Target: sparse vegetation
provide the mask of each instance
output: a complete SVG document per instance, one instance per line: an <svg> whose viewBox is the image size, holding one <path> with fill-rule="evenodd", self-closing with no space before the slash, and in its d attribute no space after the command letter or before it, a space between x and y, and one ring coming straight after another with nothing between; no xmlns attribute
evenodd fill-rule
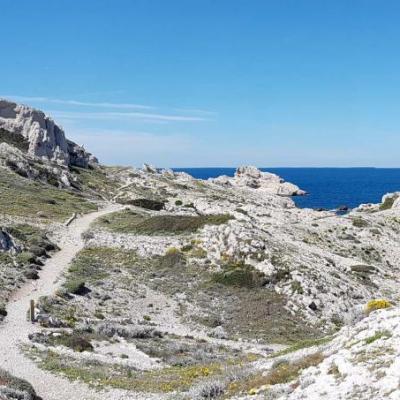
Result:
<svg viewBox="0 0 400 400"><path fill-rule="evenodd" d="M366 312L369 313L376 310L381 309L383 309L391 307L392 305L388 300L384 299L375 299L369 301L366 306Z"/></svg>
<svg viewBox="0 0 400 400"><path fill-rule="evenodd" d="M86 289L85 285L85 281L77 279L68 279L63 285L67 291L67 292L72 294L81 295L85 293L85 289Z"/></svg>
<svg viewBox="0 0 400 400"><path fill-rule="evenodd" d="M392 208L394 203L398 197L397 195L392 195L394 196L388 196L386 197L384 202L380 205L379 210L382 211L388 210Z"/></svg>
<svg viewBox="0 0 400 400"><path fill-rule="evenodd" d="M318 346L322 346L332 341L333 337L334 336L329 336L320 338L312 339L308 339L300 341L292 345L285 349L280 351L273 354L272 357L278 357L295 352L302 349Z"/></svg>
<svg viewBox="0 0 400 400"><path fill-rule="evenodd" d="M165 201L161 201L143 198L137 198L139 199L135 199L131 200L132 199L124 200L120 200L119 202L123 204L127 204L146 209L155 211L159 211L163 209L165 205Z"/></svg>
<svg viewBox="0 0 400 400"><path fill-rule="evenodd" d="M360 217L354 217L356 218L352 218L352 225L355 227L360 228L364 228L369 226L369 222L364 219Z"/></svg>
<svg viewBox="0 0 400 400"><path fill-rule="evenodd" d="M262 287L266 282L265 275L251 266L243 263L229 263L231 264L224 265L221 272L214 273L213 280L218 283L228 286L233 286L247 288Z"/></svg>
<svg viewBox="0 0 400 400"><path fill-rule="evenodd" d="M0 168L0 205L1 213L8 215L15 216L31 217L36 218L40 215L45 215L49 221L53 220L64 221L75 212L80 213L86 213L97 209L97 206L78 194L68 190L61 190L41 182L32 181L22 177L4 168Z"/></svg>
<svg viewBox="0 0 400 400"><path fill-rule="evenodd" d="M218 225L226 223L234 217L228 214L218 215L192 216L174 215L168 215L152 216L145 214L139 214L130 210L125 210L120 212L116 212L105 217L99 219L98 224L102 227L115 232L154 235L191 233L196 231L206 225Z"/></svg>
<svg viewBox="0 0 400 400"><path fill-rule="evenodd" d="M373 335L365 339L366 344L370 344L382 338L390 338L392 335L392 333L387 330L383 330L385 331L379 331L377 332Z"/></svg>
<svg viewBox="0 0 400 400"><path fill-rule="evenodd" d="M316 352L295 361L291 362L284 360L280 360L273 365L270 371L265 374L261 372L251 375L242 380L236 381L230 386L230 390L228 390L228 395L230 396L241 393L252 394L256 394L258 389L262 387L267 387L271 385L283 384L295 381L303 370L321 363L324 359L324 355L320 352Z"/></svg>
<svg viewBox="0 0 400 400"><path fill-rule="evenodd" d="M0 128L0 142L4 142L14 147L15 147L24 152L27 152L29 147L29 143L22 135L14 133L12 133L2 128Z"/></svg>

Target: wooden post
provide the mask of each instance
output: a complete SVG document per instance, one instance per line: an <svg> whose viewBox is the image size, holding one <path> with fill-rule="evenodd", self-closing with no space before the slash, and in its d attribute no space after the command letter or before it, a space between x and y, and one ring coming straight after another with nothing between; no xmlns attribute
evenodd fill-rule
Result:
<svg viewBox="0 0 400 400"><path fill-rule="evenodd" d="M34 300L30 300L30 319L33 324L35 321L35 304Z"/></svg>

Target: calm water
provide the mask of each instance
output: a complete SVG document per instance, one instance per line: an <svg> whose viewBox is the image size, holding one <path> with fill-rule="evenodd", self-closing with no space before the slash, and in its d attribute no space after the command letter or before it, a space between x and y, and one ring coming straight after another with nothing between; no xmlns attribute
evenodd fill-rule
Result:
<svg viewBox="0 0 400 400"><path fill-rule="evenodd" d="M384 194L389 192L400 191L400 169L350 168L262 168L262 171L268 171L277 174L289 182L294 183L311 194L307 196L294 198L296 204L301 207L335 209L340 206L345 205L351 208L355 207L362 203L375 203L379 202ZM178 168L174 171L184 171L196 178L205 179L222 175L234 176L235 168Z"/></svg>

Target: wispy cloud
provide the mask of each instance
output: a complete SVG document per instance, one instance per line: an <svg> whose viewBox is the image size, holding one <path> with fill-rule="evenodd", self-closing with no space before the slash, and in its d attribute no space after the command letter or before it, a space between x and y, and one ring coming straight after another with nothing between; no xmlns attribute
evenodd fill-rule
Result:
<svg viewBox="0 0 400 400"><path fill-rule="evenodd" d="M13 99L13 100L17 101L33 103L56 104L71 106L94 107L98 108L121 109L137 109L150 110L155 108L153 107L139 104L125 103L96 102L88 102L76 100L70 100L42 97L17 96L13 95L1 95L1 97Z"/></svg>
<svg viewBox="0 0 400 400"><path fill-rule="evenodd" d="M40 104L40 106L46 108L46 112L55 118L71 120L132 120L141 120L159 123L176 122L194 122L210 120L215 113L210 112L197 109L181 109L175 108L170 112L156 112L156 107L130 103L93 102L89 102L77 100L69 100L45 97L36 97L12 95L1 95L0 97L8 98L18 102L35 103ZM43 105L59 105L61 109L55 110L50 110ZM87 111L87 108L104 109L104 111L94 110ZM71 110L71 107L79 107L85 110Z"/></svg>
<svg viewBox="0 0 400 400"><path fill-rule="evenodd" d="M166 122L189 122L204 121L208 120L207 118L195 116L177 115L172 115L152 113L134 112L76 112L52 110L48 110L49 114L56 118L74 120L84 119L101 120L111 120L132 119L136 120L138 119L142 120Z"/></svg>

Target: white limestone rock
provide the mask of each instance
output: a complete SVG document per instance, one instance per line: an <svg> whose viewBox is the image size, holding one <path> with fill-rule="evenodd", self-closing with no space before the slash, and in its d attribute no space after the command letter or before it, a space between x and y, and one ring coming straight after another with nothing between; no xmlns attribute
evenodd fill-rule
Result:
<svg viewBox="0 0 400 400"><path fill-rule="evenodd" d="M242 166L237 169L233 178L224 176L209 180L214 183L225 186L234 186L249 189L253 189L266 194L276 194L282 196L297 196L304 195L307 193L294 184L286 182L280 177L278 175L267 172L261 172L256 166Z"/></svg>
<svg viewBox="0 0 400 400"><path fill-rule="evenodd" d="M97 164L97 159L73 142L66 139L63 129L59 126L48 116L44 112L22 105L4 99L0 99L0 128L4 129L12 134L21 136L27 140L29 145L28 152L29 155L49 160L62 165L72 165L87 168L90 163Z"/></svg>
<svg viewBox="0 0 400 400"><path fill-rule="evenodd" d="M325 353L325 358L322 363L315 367L308 368L301 374L298 387L288 396L278 398L291 400L310 399L324 399L328 400L345 399L358 399L362 400L377 399L390 399L394 400L400 398L400 358L398 357L400 341L400 315L398 307L392 309L375 311L371 315L355 325L343 328Z"/></svg>

